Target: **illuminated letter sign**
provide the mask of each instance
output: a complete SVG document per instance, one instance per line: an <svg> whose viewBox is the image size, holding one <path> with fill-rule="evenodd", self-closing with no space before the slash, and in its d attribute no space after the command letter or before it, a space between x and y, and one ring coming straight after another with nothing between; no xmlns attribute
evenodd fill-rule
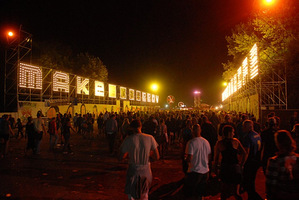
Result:
<svg viewBox="0 0 299 200"><path fill-rule="evenodd" d="M19 75L19 87L26 88L38 89L42 89L42 72L40 68L36 66L29 65L21 63L20 62Z"/></svg>
<svg viewBox="0 0 299 200"><path fill-rule="evenodd" d="M252 48L249 53L249 56L245 58L243 62L241 67L237 70L237 72L231 80L224 92L223 91L222 97L223 101L247 83L249 78L252 79L257 76L259 72L258 65L258 51L257 44L255 44Z"/></svg>
<svg viewBox="0 0 299 200"><path fill-rule="evenodd" d="M151 102L152 101L151 96L151 94L149 93L147 93L147 102Z"/></svg>
<svg viewBox="0 0 299 200"><path fill-rule="evenodd" d="M141 91L138 91L137 89L136 94L136 101L141 101Z"/></svg>
<svg viewBox="0 0 299 200"><path fill-rule="evenodd" d="M159 103L159 97L160 96L156 95L156 103Z"/></svg>
<svg viewBox="0 0 299 200"><path fill-rule="evenodd" d="M252 48L250 52L250 79L252 79L258 75L258 53L257 44L255 44Z"/></svg>
<svg viewBox="0 0 299 200"><path fill-rule="evenodd" d="M129 100L135 100L134 91L134 89L129 89Z"/></svg>
<svg viewBox="0 0 299 200"><path fill-rule="evenodd" d="M55 71L55 73L53 75L53 91L63 91L64 89L64 92L68 93L69 91L69 76L68 74L63 72Z"/></svg>
<svg viewBox="0 0 299 200"><path fill-rule="evenodd" d="M120 99L127 99L127 93L126 90L127 92L126 87L120 87Z"/></svg>
<svg viewBox="0 0 299 200"><path fill-rule="evenodd" d="M238 71L237 69L237 80L238 78L237 85L237 90L239 90L242 86L242 77L243 79L242 74L242 67L239 67Z"/></svg>
<svg viewBox="0 0 299 200"><path fill-rule="evenodd" d="M77 94L84 94L89 95L89 79L87 78L83 79L83 77L77 76Z"/></svg>
<svg viewBox="0 0 299 200"><path fill-rule="evenodd" d="M243 79L242 77L243 80L242 85L245 85L246 84L248 80L247 81L248 71L248 60L249 59L245 58L242 64L242 68L243 72L242 71L243 75Z"/></svg>
<svg viewBox="0 0 299 200"><path fill-rule="evenodd" d="M96 81L95 82L95 96L99 96L104 97L104 82Z"/></svg>
<svg viewBox="0 0 299 200"><path fill-rule="evenodd" d="M142 92L142 101L145 102L147 101L147 96L145 92Z"/></svg>
<svg viewBox="0 0 299 200"><path fill-rule="evenodd" d="M156 95L152 94L152 103L155 103L155 96Z"/></svg>
<svg viewBox="0 0 299 200"><path fill-rule="evenodd" d="M116 85L109 84L109 97L112 98L116 98Z"/></svg>

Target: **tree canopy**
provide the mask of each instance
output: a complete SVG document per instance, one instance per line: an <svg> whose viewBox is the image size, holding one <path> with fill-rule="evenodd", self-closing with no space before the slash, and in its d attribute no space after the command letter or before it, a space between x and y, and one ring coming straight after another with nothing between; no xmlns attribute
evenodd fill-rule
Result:
<svg viewBox="0 0 299 200"><path fill-rule="evenodd" d="M258 44L259 52L259 59L260 73L265 74L269 73L273 69L279 72L284 71L284 67L286 67L286 74L288 85L288 97L289 107L298 108L298 102L297 104L299 85L299 21L299 1L287 1L277 9L260 10L260 12L256 13L246 22L241 23L235 26L231 35L226 37L229 60L225 63L223 65L224 70L223 77L226 81L230 80L240 66L243 60L250 51L255 42Z"/></svg>
<svg viewBox="0 0 299 200"><path fill-rule="evenodd" d="M287 54L295 46L291 44L298 42L299 37L299 33L298 29L299 25L299 16L298 9L293 5L286 5L277 10L263 10L253 15L247 22L236 25L231 35L226 37L227 42L228 54L230 60L223 64L224 70L223 76L225 80L229 80L241 64L242 61L249 52L254 43L258 43L259 51L259 60L262 73L267 73L270 68L280 67L285 62L288 57Z"/></svg>
<svg viewBox="0 0 299 200"><path fill-rule="evenodd" d="M34 57L33 59L35 63L44 67L53 68L87 77L102 81L108 81L108 72L107 68L100 59L99 57L94 56L87 53L80 53L75 56L70 46L65 45L60 43L54 42L41 42L36 44L33 49L34 49Z"/></svg>

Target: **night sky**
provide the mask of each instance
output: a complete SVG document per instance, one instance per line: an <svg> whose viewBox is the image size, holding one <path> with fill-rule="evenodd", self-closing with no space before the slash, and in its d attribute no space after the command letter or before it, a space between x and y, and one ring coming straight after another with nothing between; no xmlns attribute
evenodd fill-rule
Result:
<svg viewBox="0 0 299 200"><path fill-rule="evenodd" d="M175 95L176 102L181 101L192 107L193 102L193 90L201 90L203 102L210 104L216 104L221 101L223 68L221 63L228 61L225 36L230 34L233 27L237 24L247 19L253 11L252 7L254 0L171 0L129 1L123 0L115 1L111 0L105 1L68 1L0 0L1 30L8 25L13 25L17 27L22 24L23 29L33 34L33 41L56 41L68 45L73 49L74 53L87 52L100 58L107 67L109 74L108 82L150 92L149 84L154 81L159 82L161 102L166 102L166 95Z"/></svg>

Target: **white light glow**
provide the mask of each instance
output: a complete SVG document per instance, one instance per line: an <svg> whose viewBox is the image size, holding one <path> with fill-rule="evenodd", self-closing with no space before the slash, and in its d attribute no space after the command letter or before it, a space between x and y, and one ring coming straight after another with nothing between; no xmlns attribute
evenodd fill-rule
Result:
<svg viewBox="0 0 299 200"><path fill-rule="evenodd" d="M77 76L77 94L84 94L89 95L89 79L87 78L84 79L83 77Z"/></svg>
<svg viewBox="0 0 299 200"><path fill-rule="evenodd" d="M55 71L53 75L53 91L63 91L67 93L69 93L69 74L63 72L57 71Z"/></svg>
<svg viewBox="0 0 299 200"><path fill-rule="evenodd" d="M22 63L20 63L19 70L19 87L25 88L38 89L42 89L42 71L40 67L35 66Z"/></svg>
<svg viewBox="0 0 299 200"><path fill-rule="evenodd" d="M105 97L103 96L105 96L104 89L104 82L96 81L95 82L95 96Z"/></svg>
<svg viewBox="0 0 299 200"><path fill-rule="evenodd" d="M108 88L109 86L109 98L116 98L116 85L110 84L109 84Z"/></svg>
<svg viewBox="0 0 299 200"><path fill-rule="evenodd" d="M135 100L135 95L134 94L135 90L133 89L129 89L129 100Z"/></svg>
<svg viewBox="0 0 299 200"><path fill-rule="evenodd" d="M136 101L141 101L141 91L136 90Z"/></svg>
<svg viewBox="0 0 299 200"><path fill-rule="evenodd" d="M156 103L159 103L159 97L160 96L156 95Z"/></svg>
<svg viewBox="0 0 299 200"><path fill-rule="evenodd" d="M127 88L125 87L120 87L120 99L127 99Z"/></svg>

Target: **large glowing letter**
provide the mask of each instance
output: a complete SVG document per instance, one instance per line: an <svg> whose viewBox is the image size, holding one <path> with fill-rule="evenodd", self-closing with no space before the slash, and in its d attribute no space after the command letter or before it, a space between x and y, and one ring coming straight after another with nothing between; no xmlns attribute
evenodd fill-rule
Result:
<svg viewBox="0 0 299 200"><path fill-rule="evenodd" d="M134 89L129 89L129 100L135 100Z"/></svg>
<svg viewBox="0 0 299 200"><path fill-rule="evenodd" d="M38 89L42 89L42 72L40 68L36 66L29 65L21 63L20 62L19 73L19 87L26 88Z"/></svg>
<svg viewBox="0 0 299 200"><path fill-rule="evenodd" d="M156 95L152 94L152 103L155 103L155 96Z"/></svg>
<svg viewBox="0 0 299 200"><path fill-rule="evenodd" d="M257 76L259 72L258 71L258 51L257 44L254 44L254 45L250 51L250 79L252 79Z"/></svg>
<svg viewBox="0 0 299 200"><path fill-rule="evenodd" d="M64 92L69 93L69 76L68 74L63 72L55 71L55 73L53 75L53 91L63 91L64 89Z"/></svg>
<svg viewBox="0 0 299 200"><path fill-rule="evenodd" d="M151 102L151 94L149 93L147 93L147 102Z"/></svg>
<svg viewBox="0 0 299 200"><path fill-rule="evenodd" d="M248 80L247 81L248 71L248 60L249 59L245 58L242 64L242 68L243 72L242 70L243 76L243 80L242 85L245 85L246 84Z"/></svg>
<svg viewBox="0 0 299 200"><path fill-rule="evenodd" d="M238 78L237 86L237 90L239 90L242 86L242 80L243 82L242 77L243 79L242 72L242 67L239 67L237 71L237 80Z"/></svg>
<svg viewBox="0 0 299 200"><path fill-rule="evenodd" d="M96 81L95 82L95 96L99 96L104 97L104 82Z"/></svg>
<svg viewBox="0 0 299 200"><path fill-rule="evenodd" d="M116 85L109 84L109 98L116 98Z"/></svg>
<svg viewBox="0 0 299 200"><path fill-rule="evenodd" d="M89 79L87 78L83 79L83 77L77 76L77 94L84 94L89 95Z"/></svg>
<svg viewBox="0 0 299 200"><path fill-rule="evenodd" d="M136 94L136 101L141 101L141 91L138 91L137 89Z"/></svg>
<svg viewBox="0 0 299 200"><path fill-rule="evenodd" d="M127 91L126 87L120 87L120 99L127 99Z"/></svg>
<svg viewBox="0 0 299 200"><path fill-rule="evenodd" d="M145 102L147 101L147 96L145 92L142 92L142 101Z"/></svg>
<svg viewBox="0 0 299 200"><path fill-rule="evenodd" d="M156 103L159 103L159 97L160 96L156 95Z"/></svg>

